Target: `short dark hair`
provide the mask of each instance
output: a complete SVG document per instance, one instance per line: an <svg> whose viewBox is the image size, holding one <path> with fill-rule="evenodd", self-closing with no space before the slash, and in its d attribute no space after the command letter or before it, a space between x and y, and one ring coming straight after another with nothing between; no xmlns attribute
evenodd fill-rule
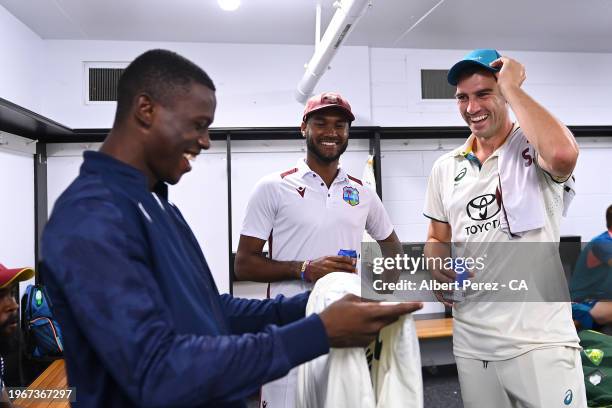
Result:
<svg viewBox="0 0 612 408"><path fill-rule="evenodd" d="M457 84L464 79L469 77L476 73L483 74L494 75L492 71L480 65L476 64L470 64L461 70L457 75Z"/></svg>
<svg viewBox="0 0 612 408"><path fill-rule="evenodd" d="M606 216L607 228L610 229L612 228L612 205L611 205L607 208L606 212Z"/></svg>
<svg viewBox="0 0 612 408"><path fill-rule="evenodd" d="M121 123L127 115L136 96L144 92L150 96L156 101L165 106L169 106L172 102L174 97L180 92L187 92L191 83L198 83L205 86L214 91L216 90L212 80L203 69L187 59L174 52L160 49L154 49L146 52L137 57L125 70L120 77L118 85L118 92L117 109L115 117L115 124Z"/></svg>

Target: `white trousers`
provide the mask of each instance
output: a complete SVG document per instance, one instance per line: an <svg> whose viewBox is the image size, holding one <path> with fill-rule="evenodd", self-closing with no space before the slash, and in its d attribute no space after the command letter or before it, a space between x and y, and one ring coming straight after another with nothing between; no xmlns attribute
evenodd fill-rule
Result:
<svg viewBox="0 0 612 408"><path fill-rule="evenodd" d="M486 407L509 408L586 408L587 404L580 352L577 348L555 346L555 347L536 349L508 360L486 362L479 360L456 357L456 362L464 408L482 408Z"/></svg>

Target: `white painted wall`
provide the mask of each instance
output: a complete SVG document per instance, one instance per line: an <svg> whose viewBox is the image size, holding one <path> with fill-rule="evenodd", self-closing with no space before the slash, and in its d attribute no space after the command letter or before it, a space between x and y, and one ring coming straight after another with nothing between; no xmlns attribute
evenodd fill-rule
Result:
<svg viewBox="0 0 612 408"><path fill-rule="evenodd" d="M169 188L169 198L181 211L186 220L191 227L204 253L220 293L229 293L229 272L228 215L227 166L225 142L213 142L210 149L204 153L199 155L197 159L192 165L192 171L184 176L178 184Z"/></svg>
<svg viewBox="0 0 612 408"><path fill-rule="evenodd" d="M61 194L77 176L83 160L82 155L85 150L98 150L101 144L77 144L47 144L47 186L48 214L50 215L53 209L55 203Z"/></svg>
<svg viewBox="0 0 612 408"><path fill-rule="evenodd" d="M1 194L0 205L0 263L9 268L36 267L35 263L34 186L34 160L33 155L35 151L34 145L30 140L6 133L0 131L0 190ZM27 284L33 283L33 279L20 284L21 294Z"/></svg>
<svg viewBox="0 0 612 408"><path fill-rule="evenodd" d="M612 64L612 54L565 53L510 51L499 50L502 55L507 55L523 63L526 68L527 78L522 87L567 125L609 125L612 108L612 99L608 97L612 92L612 78L609 74L609 68ZM422 100L420 86L420 69L448 69L470 50L427 50L405 49L382 49L372 48L371 53L372 121L379 126L448 126L465 125L457 112L454 100Z"/></svg>
<svg viewBox="0 0 612 408"><path fill-rule="evenodd" d="M114 103L86 105L84 89L84 61L128 62L147 49L163 47L176 51L202 66L211 76L217 85L218 106L215 126L295 126L299 124L301 108L292 95L303 72L303 65L312 54L311 46L93 41L69 41L45 40L44 45L44 63L48 78L43 85L42 114L73 128L105 128L111 126L114 112ZM314 91L337 90L344 94L353 105L357 118L355 125L399 126L450 126L463 124L452 100L421 100L420 69L448 69L469 50L440 50L388 49L361 47L342 47L334 59L330 69ZM612 109L612 80L607 68L612 65L612 54L506 51L500 51L526 64L527 78L524 88L568 125L594 125L609 124L608 114ZM588 73L583 69L588 60Z"/></svg>
<svg viewBox="0 0 612 408"><path fill-rule="evenodd" d="M612 138L599 139L595 138L579 139L580 154L575 172L577 194L569 210L566 218L561 222L561 235L581 235L583 241L588 241L606 230L605 212L608 206L612 205Z"/></svg>
<svg viewBox="0 0 612 408"><path fill-rule="evenodd" d="M396 232L402 242L423 242L426 238L428 220L422 215L428 177L434 162L437 158L462 142L456 139L440 140L434 139L410 140L381 140L381 162L383 202L395 227Z"/></svg>
<svg viewBox="0 0 612 408"><path fill-rule="evenodd" d="M28 109L39 113L41 109L40 85L42 82L43 62L42 58L43 40L7 11L4 7L0 6L0 54L2 58L0 65L0 97Z"/></svg>
<svg viewBox="0 0 612 408"><path fill-rule="evenodd" d="M241 126L245 127L264 126L298 126L303 106L294 100L294 91L303 73L303 65L311 56L313 46L174 43L92 41L49 41L45 42L45 62L48 78L44 85L42 114L72 128L109 128L112 124L115 108L115 103L85 105L84 80L84 61L108 61L129 62L146 50L154 48L166 48L177 52L193 61L205 69L216 85L218 104L214 126L219 127ZM316 90L335 90L344 94L351 102L360 124L370 125L370 98L368 52L368 47L342 47L335 58L331 68L320 82Z"/></svg>
<svg viewBox="0 0 612 408"><path fill-rule="evenodd" d="M441 155L460 145L462 141L454 139L438 140L381 140L383 201L395 226L400 240L407 242L422 242L426 239L428 221L422 214L428 177L434 162ZM568 212L567 217L561 220L561 235L580 235L583 241L587 241L605 230L605 210L612 202L612 138L579 138L578 142L580 147L580 154L575 172L577 194Z"/></svg>
<svg viewBox="0 0 612 408"><path fill-rule="evenodd" d="M176 204L191 227L205 255L220 292L229 293L228 227L227 222L227 181L225 144L212 143L211 148L192 163L193 170L184 176L179 184L169 188L169 199ZM47 149L47 189L49 214L56 200L78 174L82 161L83 150L98 150L100 144L75 144L48 144Z"/></svg>

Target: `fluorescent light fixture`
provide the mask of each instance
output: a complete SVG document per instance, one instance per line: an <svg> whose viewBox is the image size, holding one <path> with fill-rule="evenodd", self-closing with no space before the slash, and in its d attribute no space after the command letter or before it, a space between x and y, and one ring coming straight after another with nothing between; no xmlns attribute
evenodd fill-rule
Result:
<svg viewBox="0 0 612 408"><path fill-rule="evenodd" d="M218 3L221 8L226 11L235 11L240 5L240 0L218 0Z"/></svg>

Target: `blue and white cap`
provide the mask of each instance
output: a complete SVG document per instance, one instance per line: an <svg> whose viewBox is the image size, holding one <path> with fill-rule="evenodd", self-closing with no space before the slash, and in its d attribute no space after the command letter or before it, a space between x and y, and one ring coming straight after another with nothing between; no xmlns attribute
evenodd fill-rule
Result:
<svg viewBox="0 0 612 408"><path fill-rule="evenodd" d="M463 59L452 66L448 73L447 79L450 85L456 86L461 73L467 68L475 65L480 66L492 72L498 72L500 68L494 68L490 66L490 63L501 57L498 51L493 49L476 49L467 54Z"/></svg>

